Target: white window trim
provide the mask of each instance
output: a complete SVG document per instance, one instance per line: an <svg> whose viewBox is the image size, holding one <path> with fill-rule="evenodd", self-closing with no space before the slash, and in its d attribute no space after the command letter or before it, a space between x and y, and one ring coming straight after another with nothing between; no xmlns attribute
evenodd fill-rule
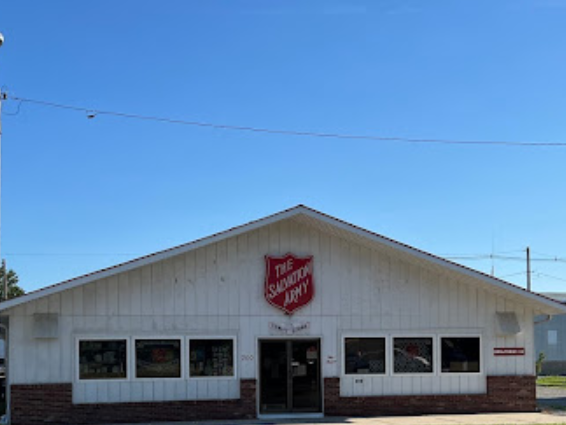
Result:
<svg viewBox="0 0 566 425"><path fill-rule="evenodd" d="M131 380L131 339L129 336L119 335L107 335L103 336L99 335L81 335L75 337L74 363L75 367L75 382L80 383L92 383L127 382ZM126 340L126 378L121 378L83 379L80 378L80 341L114 341L117 340Z"/></svg>
<svg viewBox="0 0 566 425"><path fill-rule="evenodd" d="M362 379L367 378L391 376L391 360L389 348L391 344L391 336L383 333L376 333L356 332L354 333L346 333L341 336L340 358L341 362L341 376L349 378L357 378ZM345 339L357 338L359 339L368 338L368 339L375 338L375 339L380 338L385 339L385 373L349 374L346 373L346 360Z"/></svg>
<svg viewBox="0 0 566 425"><path fill-rule="evenodd" d="M238 340L236 335L212 335L208 334L206 335L193 335L186 337L186 376L189 381L197 381L201 380L205 381L216 380L234 380L239 379L238 376L239 369L237 353L238 353L237 344ZM232 356L233 360L233 375L229 376L190 376L190 342L193 340L232 340L233 350Z"/></svg>
<svg viewBox="0 0 566 425"><path fill-rule="evenodd" d="M392 377L425 377L434 376L438 375L437 361L438 355L438 350L437 343L438 339L437 335L433 334L421 334L419 335L398 333L400 334L391 334L390 355L391 359L390 370ZM403 338L408 339L412 338L419 339L432 339L432 363L431 361L432 368L432 372L412 373L399 373L394 371L394 340L397 338Z"/></svg>
<svg viewBox="0 0 566 425"><path fill-rule="evenodd" d="M484 375L484 351L483 336L480 334L451 333L444 334L438 334L438 348L437 365L440 376L477 376ZM480 365L479 372L442 372L442 338L479 338L479 345Z"/></svg>
<svg viewBox="0 0 566 425"><path fill-rule="evenodd" d="M184 336L180 335L171 335L168 334L164 335L138 335L132 337L132 352L130 357L131 359L131 381L144 382L167 381L165 382L181 381L186 379L185 375L188 374L188 363L185 362L186 352L185 348L186 344ZM140 340L154 340L158 341L169 340L180 340L180 377L137 377L136 370L137 372L137 362L136 341Z"/></svg>

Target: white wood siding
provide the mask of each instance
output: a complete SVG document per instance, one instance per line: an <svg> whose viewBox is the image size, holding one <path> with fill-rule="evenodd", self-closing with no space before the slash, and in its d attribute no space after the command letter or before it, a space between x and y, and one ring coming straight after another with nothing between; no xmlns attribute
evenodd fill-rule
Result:
<svg viewBox="0 0 566 425"><path fill-rule="evenodd" d="M10 363L11 383L18 384L74 382L74 402L112 402L239 398L239 378L257 378L257 338L270 337L269 323L309 323L311 328L301 334L321 338L323 377L341 376L341 395L444 394L481 393L486 391L486 375L534 374L532 307L517 302L503 292L488 291L485 285L437 267L426 266L390 250L380 250L352 242L293 221L286 220L182 255L25 304L10 310ZM77 382L76 337L96 336L166 336L231 335L236 337L237 379L129 380L122 382ZM476 334L482 337L482 373L478 375L442 375L436 370L433 375L403 376L350 377L342 374L342 339L344 335L365 335L372 332L389 335L460 335ZM282 255L288 252L314 256L315 298L312 303L289 318L269 305L263 298L264 258L265 254ZM51 340L33 339L33 317L35 313L59 313L60 338ZM495 333L495 314L499 311L517 312L522 329L520 335L498 338ZM496 347L526 347L526 356L495 357L492 350ZM434 356L439 359L438 337Z"/></svg>

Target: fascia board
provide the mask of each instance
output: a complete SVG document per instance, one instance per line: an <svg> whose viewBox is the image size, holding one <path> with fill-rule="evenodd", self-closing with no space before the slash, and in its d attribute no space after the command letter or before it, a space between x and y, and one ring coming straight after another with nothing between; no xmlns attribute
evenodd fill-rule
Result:
<svg viewBox="0 0 566 425"><path fill-rule="evenodd" d="M559 314L566 313L566 305L531 292L507 282L494 278L472 269L404 244L344 221L304 206L300 205L295 207L249 223L185 244L139 258L105 269L45 288L17 298L0 303L0 311L8 309L29 302L121 273L145 266L213 244L301 214L305 215L361 237L408 255L480 281L487 284L550 308L553 314Z"/></svg>
<svg viewBox="0 0 566 425"><path fill-rule="evenodd" d="M216 234L172 248L145 256L82 276L50 286L10 300L6 301L0 303L0 312L22 304L68 290L99 280L106 278L138 268L153 264L163 260L195 250L257 229L291 217L306 211L305 207L299 206L293 208Z"/></svg>
<svg viewBox="0 0 566 425"><path fill-rule="evenodd" d="M480 280L499 289L512 292L516 295L529 299L529 300L549 307L553 310L553 314L561 314L566 313L566 305L560 303L535 293L531 292L507 282L494 278L472 269L420 250L356 226L352 224L318 212L313 210L307 209L306 214L313 218L321 220L327 223L364 238L369 239L377 243L425 261L469 277Z"/></svg>

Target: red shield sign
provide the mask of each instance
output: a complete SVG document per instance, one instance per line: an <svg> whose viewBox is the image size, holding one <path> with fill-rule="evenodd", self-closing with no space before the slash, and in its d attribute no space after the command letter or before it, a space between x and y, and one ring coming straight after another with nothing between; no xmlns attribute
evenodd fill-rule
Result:
<svg viewBox="0 0 566 425"><path fill-rule="evenodd" d="M266 273L264 293L267 301L275 307L282 310L289 315L293 314L296 310L305 306L313 299L314 295L313 266L313 257L298 257L289 253L282 257L265 256L266 266Z"/></svg>

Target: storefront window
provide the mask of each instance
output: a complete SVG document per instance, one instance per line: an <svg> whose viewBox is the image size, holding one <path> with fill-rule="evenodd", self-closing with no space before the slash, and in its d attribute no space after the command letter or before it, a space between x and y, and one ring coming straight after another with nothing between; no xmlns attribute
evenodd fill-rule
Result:
<svg viewBox="0 0 566 425"><path fill-rule="evenodd" d="M177 339L165 340L136 340L135 344L136 354L136 378L181 378L181 341Z"/></svg>
<svg viewBox="0 0 566 425"><path fill-rule="evenodd" d="M480 341L479 337L446 337L441 339L442 372L451 373L476 373L480 372Z"/></svg>
<svg viewBox="0 0 566 425"><path fill-rule="evenodd" d="M108 379L125 379L127 376L127 341L125 340L83 340L79 341L79 378L85 380Z"/></svg>
<svg viewBox="0 0 566 425"><path fill-rule="evenodd" d="M385 374L385 338L345 338L345 374Z"/></svg>
<svg viewBox="0 0 566 425"><path fill-rule="evenodd" d="M394 373L401 374L433 373L433 338L394 338Z"/></svg>
<svg viewBox="0 0 566 425"><path fill-rule="evenodd" d="M190 377L207 377L234 376L234 364L233 357L234 341L231 339L194 339L190 341Z"/></svg>

